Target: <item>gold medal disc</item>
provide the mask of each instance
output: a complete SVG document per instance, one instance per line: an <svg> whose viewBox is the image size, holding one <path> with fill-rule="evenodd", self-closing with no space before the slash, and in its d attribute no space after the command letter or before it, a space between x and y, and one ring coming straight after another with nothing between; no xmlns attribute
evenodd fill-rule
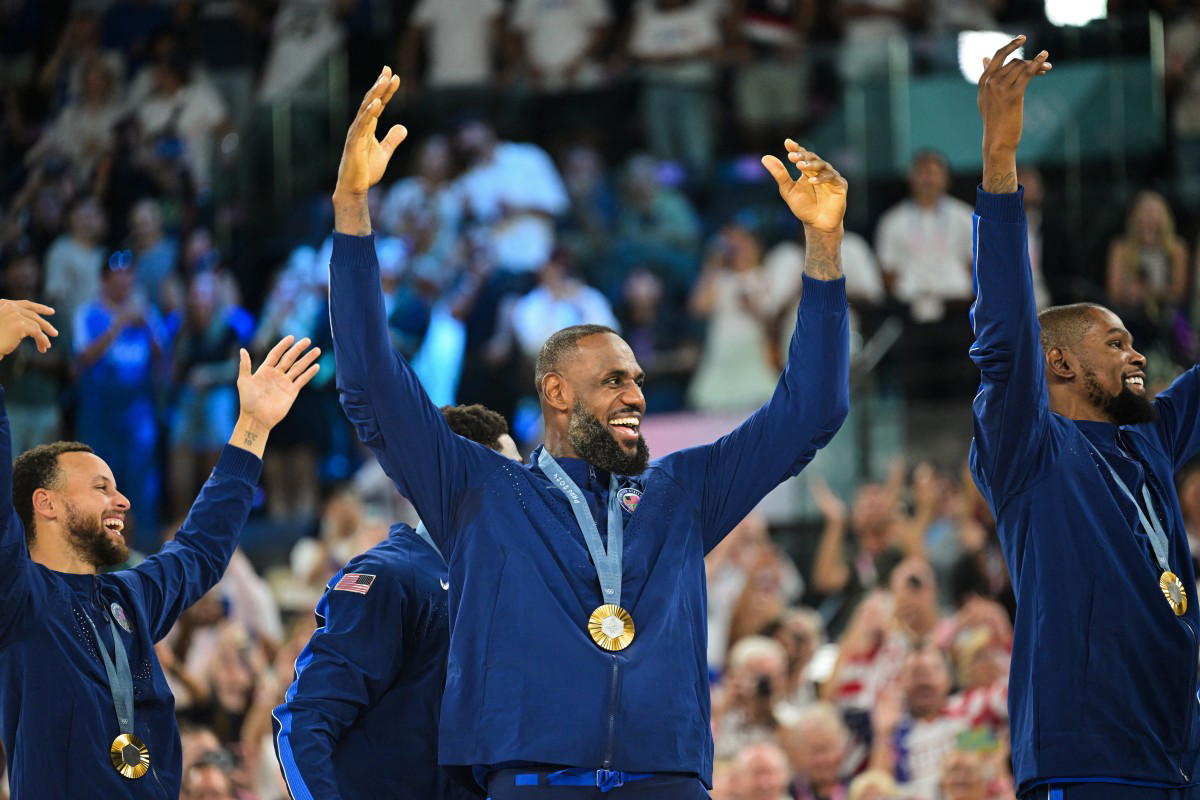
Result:
<svg viewBox="0 0 1200 800"><path fill-rule="evenodd" d="M149 769L150 761L149 751L145 744L134 734L120 734L113 742L110 748L110 759L115 769L124 777L128 779L137 779L143 777Z"/></svg>
<svg viewBox="0 0 1200 800"><path fill-rule="evenodd" d="M1168 603L1177 616L1183 616L1187 609L1187 595L1184 586L1178 577L1173 572L1164 571L1160 577L1160 587Z"/></svg>
<svg viewBox="0 0 1200 800"><path fill-rule="evenodd" d="M631 615L619 605L606 604L600 606L592 612L588 622L589 633L598 646L606 650L613 651L623 650L634 640L635 628Z"/></svg>

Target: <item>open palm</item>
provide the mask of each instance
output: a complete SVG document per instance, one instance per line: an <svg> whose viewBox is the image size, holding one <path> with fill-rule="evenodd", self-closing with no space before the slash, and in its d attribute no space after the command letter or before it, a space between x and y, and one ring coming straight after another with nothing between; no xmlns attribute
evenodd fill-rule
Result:
<svg viewBox="0 0 1200 800"><path fill-rule="evenodd" d="M780 194L794 215L807 226L823 231L835 231L841 229L846 207L847 182L834 168L814 153L801 147L794 141L788 138L785 142L789 160L802 172L800 179L793 179L781 160L771 155L762 157L762 163L776 180Z"/></svg>
<svg viewBox="0 0 1200 800"><path fill-rule="evenodd" d="M378 120L385 106L399 88L399 77L392 74L390 68L385 66L376 81L366 93L353 121L349 127L342 157L339 167L337 187L339 191L355 194L364 194L381 179L396 148L407 137L407 130L401 125L393 125L381 141L375 137Z"/></svg>
<svg viewBox="0 0 1200 800"><path fill-rule="evenodd" d="M294 342L294 337L288 335L274 346L258 369L252 373L249 354L244 349L240 351L240 365L237 386L242 414L269 428L273 427L286 416L301 389L317 374L319 367L315 362L321 353L320 348L309 348L310 341L307 337Z"/></svg>

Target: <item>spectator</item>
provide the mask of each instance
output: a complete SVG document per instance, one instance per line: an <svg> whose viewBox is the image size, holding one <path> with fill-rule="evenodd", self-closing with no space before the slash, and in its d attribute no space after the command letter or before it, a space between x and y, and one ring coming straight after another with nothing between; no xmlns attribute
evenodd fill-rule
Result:
<svg viewBox="0 0 1200 800"><path fill-rule="evenodd" d="M1168 25L1166 33L1166 52L1165 77L1168 96L1172 101L1171 122L1175 138L1174 145L1176 181L1186 203L1194 211L1200 208L1200 7L1193 7L1191 11L1182 13Z"/></svg>
<svg viewBox="0 0 1200 800"><path fill-rule="evenodd" d="M234 131L224 102L212 86L193 78L191 65L184 56L176 53L162 58L154 65L154 87L150 95L133 110L147 138L162 157L179 156L187 167L199 197L206 198L211 189L213 174L213 151L217 137Z"/></svg>
<svg viewBox="0 0 1200 800"><path fill-rule="evenodd" d="M129 115L117 123L115 134L115 144L111 155L101 163L95 183L97 194L101 197L113 223L110 240L121 244L129 235L125 227L130 220L133 207L143 199L153 198L173 209L177 226L186 229L193 221L195 201L195 184L179 149L163 145L165 140L152 140L147 137L137 116Z"/></svg>
<svg viewBox="0 0 1200 800"><path fill-rule="evenodd" d="M434 135L425 140L417 149L412 174L396 182L387 192L377 217L379 230L403 239L413 257L441 265L449 259L458 233L465 199L452 181L454 163L449 140L443 135Z"/></svg>
<svg viewBox="0 0 1200 800"><path fill-rule="evenodd" d="M340 4L334 0L284 0L279 3L272 25L270 50L263 68L258 97L261 102L269 103L286 96L303 86L326 60L343 43L344 33L337 17Z"/></svg>
<svg viewBox="0 0 1200 800"><path fill-rule="evenodd" d="M961 322L973 297L972 264L972 210L967 204L947 194L950 176L946 161L940 153L925 150L915 156L909 176L911 196L885 212L878 225L876 250L889 292L906 307L909 323L899 344L901 377L910 393L922 397L953 397L975 383L973 366L967 357L972 330Z"/></svg>
<svg viewBox="0 0 1200 800"><path fill-rule="evenodd" d="M689 170L689 178L698 183L707 181L715 146L713 137L717 64L722 48L722 7L712 0L640 0L635 4L626 51L639 67L643 83L641 111L651 152L655 157L683 162Z"/></svg>
<svg viewBox="0 0 1200 800"><path fill-rule="evenodd" d="M827 703L815 703L800 709L785 731L783 737L795 776L790 791L791 800L842 800L848 789L847 783L842 780L841 770L850 742L849 732L836 708Z"/></svg>
<svg viewBox="0 0 1200 800"><path fill-rule="evenodd" d="M1024 204L1027 221L1030 259L1038 310L1048 307L1056 296L1066 302L1081 297L1099 296L1090 278L1079 273L1074 256L1074 246L1055 204L1046 202L1043 178L1036 166L1023 165L1018 168L1018 181L1024 190ZM1046 264L1052 267L1050 276L1046 276Z"/></svg>
<svg viewBox="0 0 1200 800"><path fill-rule="evenodd" d="M847 800L900 800L900 795L895 780L889 773L878 770L869 770L860 774L851 782Z"/></svg>
<svg viewBox="0 0 1200 800"><path fill-rule="evenodd" d="M762 269L762 248L757 236L741 224L734 223L726 226L713 240L700 277L689 300L689 309L694 317L708 320L708 330L699 366L689 388L689 404L702 412L741 411L757 407L772 396L780 371L775 367L774 342L769 336L770 324L776 313L775 300Z"/></svg>
<svg viewBox="0 0 1200 800"><path fill-rule="evenodd" d="M841 79L850 86L883 78L888 75L896 58L908 62L907 27L921 19L922 0L836 0L834 13L841 23L842 30L838 66Z"/></svg>
<svg viewBox="0 0 1200 800"><path fill-rule="evenodd" d="M817 10L815 0L740 0L736 3L738 28L747 61L738 67L734 87L736 113L748 140L742 143L757 151L768 151L778 146L778 142L798 129L808 112L809 59L805 49Z"/></svg>
<svg viewBox="0 0 1200 800"><path fill-rule="evenodd" d="M1166 200L1157 192L1147 190L1138 193L1128 211L1123 235L1110 243L1106 279L1107 304L1119 315L1144 352L1157 346L1172 347L1171 334L1176 312L1184 302L1188 279L1188 252L1186 243L1176 232L1174 219Z"/></svg>
<svg viewBox="0 0 1200 800"><path fill-rule="evenodd" d="M770 636L783 645L788 657L788 677L786 697L789 703L799 708L816 701L816 688L808 669L816 652L825 644L824 629L820 615L811 608L787 608L780 616L761 631L762 635Z"/></svg>
<svg viewBox="0 0 1200 800"><path fill-rule="evenodd" d="M164 232L161 209L158 201L152 198L144 198L135 205L130 213L130 243L139 288L143 295L162 312L174 311L168 298L167 285L174 277L176 260L178 256L178 246L175 240Z"/></svg>
<svg viewBox="0 0 1200 800"><path fill-rule="evenodd" d="M962 718L945 713L951 685L950 671L943 654L932 645L922 645L904 658L897 685L884 692L875 707L872 720L874 733L870 768L891 772L907 793L920 800L936 800L943 762L955 746L957 737L965 728Z"/></svg>
<svg viewBox="0 0 1200 800"><path fill-rule="evenodd" d="M12 353L0 362L0 383L5 389L5 403L11 427L12 451L19 454L35 446L60 439L61 421L60 398L68 368L64 348L56 346L45 353L39 353L33 341L25 341ZM11 300L40 300L41 267L33 251L17 252L10 258L4 272L4 298ZM56 344L70 334L70 323L57 313L52 320L58 323L59 337Z"/></svg>
<svg viewBox="0 0 1200 800"><path fill-rule="evenodd" d="M642 388L648 407L658 412L678 411L684 407L688 380L699 361L699 348L693 333L691 321L676 311L676 305L666 297L666 287L662 278L649 269L637 268L628 276L622 289L622 302L618 315L624 339L628 342L638 362L645 371L645 381Z"/></svg>
<svg viewBox="0 0 1200 800"><path fill-rule="evenodd" d="M165 348L166 333L157 311L136 292L134 271L128 251L119 251L105 264L98 297L81 305L74 316L73 346L79 371L76 431L111 467L122 492L130 499L136 535L131 541L144 552L156 551L158 543L158 505L160 486L158 465L145 455L156 451L158 440L155 375ZM127 521L125 537L132 537Z"/></svg>
<svg viewBox="0 0 1200 800"><path fill-rule="evenodd" d="M568 253L561 248L556 248L539 272L539 281L537 286L513 304L511 310L511 328L522 355L532 364L546 339L554 332L573 325L588 324L603 325L619 331L620 326L607 299L597 290L585 284L576 276L573 263Z"/></svg>
<svg viewBox="0 0 1200 800"><path fill-rule="evenodd" d="M494 74L494 64L503 35L503 6L500 0L420 0L413 11L400 43L401 86L410 92L422 88L433 90L478 90L490 82ZM423 82L416 69L423 53L428 66Z"/></svg>
<svg viewBox="0 0 1200 800"><path fill-rule="evenodd" d="M90 179L100 160L113 146L113 130L121 111L118 101L119 89L117 68L111 60L97 54L84 62L81 96L65 104L34 146L27 151L24 163L32 164L48 153L55 153L69 160L85 180Z"/></svg>
<svg viewBox="0 0 1200 800"><path fill-rule="evenodd" d="M535 90L556 92L595 87L603 76L596 60L606 40L611 16L605 0L516 0L510 24L511 58L518 68L522 67Z"/></svg>
<svg viewBox="0 0 1200 800"><path fill-rule="evenodd" d="M787 653L774 639L760 636L748 636L737 642L730 651L727 674L722 682L718 699L714 706L712 720L717 746L715 758L733 758L745 745L774 739L781 724L781 715L785 717L791 712L784 704L787 685Z"/></svg>
<svg viewBox="0 0 1200 800"><path fill-rule="evenodd" d="M961 750L955 750L946 756L943 762L940 782L941 800L988 800L987 784L984 761L977 753Z"/></svg>
<svg viewBox="0 0 1200 800"><path fill-rule="evenodd" d="M770 540L766 518L756 510L747 515L706 557L706 569L708 602L708 661L711 673L718 674L725 667L729 650L736 641L731 637L735 608L751 576L758 566L772 558L768 552L773 546Z"/></svg>
<svg viewBox="0 0 1200 800"><path fill-rule="evenodd" d="M787 800L787 789L790 778L786 756L776 743L764 741L746 746L738 752L736 762L738 771L742 773L743 800Z"/></svg>
<svg viewBox="0 0 1200 800"><path fill-rule="evenodd" d="M101 244L106 226L105 216L95 197L89 195L77 200L70 212L68 231L55 239L46 255L45 298L55 309L60 320L72 320L77 309L86 302L96 297L100 287L100 276L105 252Z"/></svg>
<svg viewBox="0 0 1200 800"><path fill-rule="evenodd" d="M184 772L181 800L236 800L235 787L233 780L226 770L219 762L203 759Z"/></svg>
<svg viewBox="0 0 1200 800"><path fill-rule="evenodd" d="M586 145L571 146L562 160L564 183L570 202L570 206L560 226L558 240L570 249L587 271L586 276L593 285L606 289L600 262L611 245L617 213L617 197L602 154L597 148Z"/></svg>
<svg viewBox="0 0 1200 800"><path fill-rule="evenodd" d="M177 388L170 434L171 515L185 515L198 486L213 467L237 416L237 395L234 385L238 372L238 352L241 344L236 330L231 326L228 311L223 301L218 275L210 271L198 273L191 279L181 327L174 341L174 384Z"/></svg>

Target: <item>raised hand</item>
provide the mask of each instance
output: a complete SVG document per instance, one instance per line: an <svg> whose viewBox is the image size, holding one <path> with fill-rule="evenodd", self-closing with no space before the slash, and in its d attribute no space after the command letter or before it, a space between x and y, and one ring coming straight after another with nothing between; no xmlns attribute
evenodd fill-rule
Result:
<svg viewBox="0 0 1200 800"><path fill-rule="evenodd" d="M847 182L833 167L814 153L803 148L792 139L786 139L785 144L789 160L801 171L801 177L795 181L779 158L771 155L765 156L760 160L776 181L780 194L792 212L807 228L819 233L840 233L846 208Z"/></svg>
<svg viewBox="0 0 1200 800"><path fill-rule="evenodd" d="M243 348L240 352L240 365L237 386L242 420L255 423L255 427L269 430L284 418L292 406L299 392L318 372L320 366L315 363L321 352L320 348L309 348L310 341L307 337L294 342L294 337L288 335L274 346L258 369L252 373L249 354Z"/></svg>
<svg viewBox="0 0 1200 800"><path fill-rule="evenodd" d="M985 68L978 85L977 102L984 128L983 144L985 171L983 189L993 193L1017 191L1015 154L1021 138L1023 123L1023 104L1026 87L1034 77L1046 74L1053 68L1044 49L1031 60L1015 59L1005 62L1026 40L1025 35L1020 35L996 51L993 57L984 59Z"/></svg>
<svg viewBox="0 0 1200 800"><path fill-rule="evenodd" d="M355 194L364 194L381 179L396 148L407 136L407 129L401 125L393 125L381 141L375 137L378 120L384 108L399 88L400 78L392 74L390 67L385 66L376 81L364 96L355 118L349 127L339 168L336 192Z"/></svg>
<svg viewBox="0 0 1200 800"><path fill-rule="evenodd" d="M43 317L55 314L55 310L51 307L27 300L0 300L0 358L14 352L24 338L28 337L34 340L39 352L46 353L51 346L50 338L58 335L57 329Z"/></svg>

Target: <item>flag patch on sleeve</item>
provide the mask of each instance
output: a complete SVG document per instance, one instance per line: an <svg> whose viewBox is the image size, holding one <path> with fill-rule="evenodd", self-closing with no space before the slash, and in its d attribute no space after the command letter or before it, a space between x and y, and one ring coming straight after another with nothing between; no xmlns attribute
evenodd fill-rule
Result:
<svg viewBox="0 0 1200 800"><path fill-rule="evenodd" d="M349 573L342 576L333 588L335 591L340 590L353 592L365 595L369 590L374 581L376 576L372 574Z"/></svg>

